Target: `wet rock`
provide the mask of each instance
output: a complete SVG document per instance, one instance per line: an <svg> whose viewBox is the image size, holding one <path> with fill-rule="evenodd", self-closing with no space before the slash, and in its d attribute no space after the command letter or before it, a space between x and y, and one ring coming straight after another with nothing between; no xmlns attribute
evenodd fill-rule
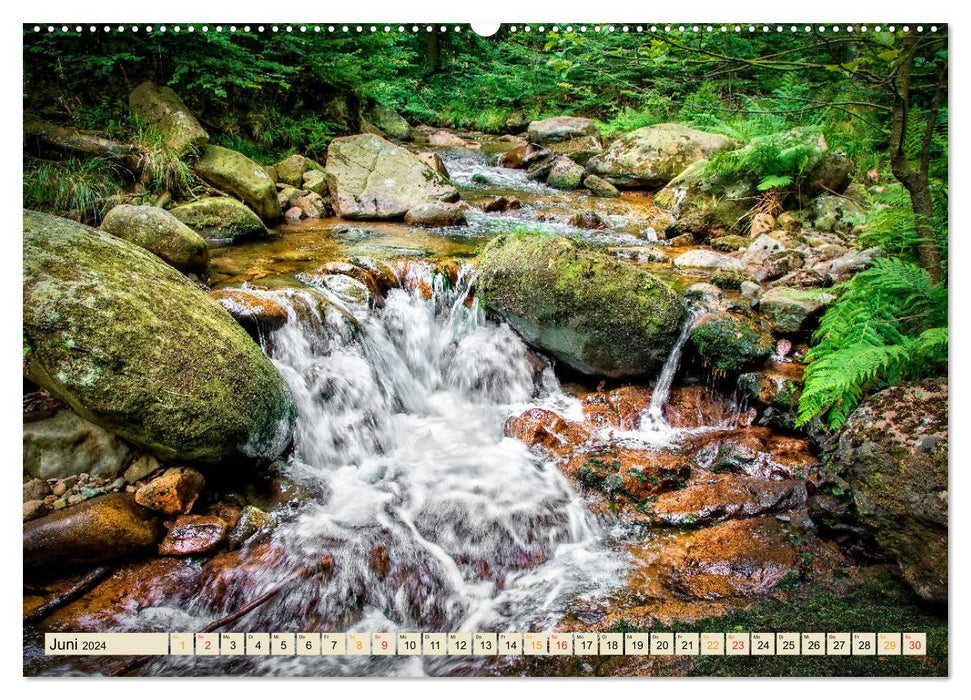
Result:
<svg viewBox="0 0 971 700"><path fill-rule="evenodd" d="M33 499L23 501L23 521L32 520L43 516L50 512L50 508L43 499Z"/></svg>
<svg viewBox="0 0 971 700"><path fill-rule="evenodd" d="M606 197L611 198L620 196L619 190L610 183L597 175L587 174L583 181L583 186L590 191L592 195L600 197Z"/></svg>
<svg viewBox="0 0 971 700"><path fill-rule="evenodd" d="M111 433L83 418L70 409L62 409L49 418L23 424L23 469L29 474L45 479L62 478L83 473L114 477L123 469L129 457L131 448L127 443Z"/></svg>
<svg viewBox="0 0 971 700"><path fill-rule="evenodd" d="M74 564L94 564L121 558L155 546L161 534L157 518L148 510L136 504L131 494L117 493L86 500L77 506L63 509L25 524L23 534L23 555L25 569L55 564L59 566Z"/></svg>
<svg viewBox="0 0 971 700"><path fill-rule="evenodd" d="M742 262L735 258L706 249L698 248L684 253L674 259L673 263L676 268L686 269L715 270L744 270L745 266Z"/></svg>
<svg viewBox="0 0 971 700"><path fill-rule="evenodd" d="M206 515L182 515L177 518L160 544L158 550L160 555L167 556L180 556L205 554L217 548L226 540L229 529L225 521L216 516Z"/></svg>
<svg viewBox="0 0 971 700"><path fill-rule="evenodd" d="M490 242L478 259L478 295L484 305L504 318L529 341L581 372L616 377L652 373L662 364L679 331L686 312L680 296L666 284L634 264L622 261L595 248L562 237L509 235L497 237Z"/></svg>
<svg viewBox="0 0 971 700"><path fill-rule="evenodd" d="M760 310L770 319L776 332L781 333L792 333L808 329L829 304L836 298L832 295L815 289L801 289L782 287L772 287L760 297Z"/></svg>
<svg viewBox="0 0 971 700"><path fill-rule="evenodd" d="M290 442L296 411L287 386L259 347L219 304L180 273L147 252L120 239L61 218L25 210L23 256L24 332L29 348L25 360L28 377L70 405L79 414L163 459L207 462L277 456Z"/></svg>
<svg viewBox="0 0 971 700"><path fill-rule="evenodd" d="M344 275L351 278L364 285L372 296L379 297L386 293L389 289L397 286L398 281L395 277L395 272L386 263L357 258L355 264L345 261L330 261L320 268L319 273L326 275Z"/></svg>
<svg viewBox="0 0 971 700"><path fill-rule="evenodd" d="M717 269L711 276L710 280L713 285L721 289L728 290L739 290L747 282L752 281L752 276L747 270L743 269L727 268L729 269Z"/></svg>
<svg viewBox="0 0 971 700"><path fill-rule="evenodd" d="M207 197L169 209L170 214L203 237L209 240L227 241L235 243L268 235L268 230L258 216L244 204L230 197Z"/></svg>
<svg viewBox="0 0 971 700"><path fill-rule="evenodd" d="M167 470L160 476L138 489L135 495L135 501L140 505L166 515L175 515L189 513L205 483L205 479L202 474L191 468L172 468Z"/></svg>
<svg viewBox="0 0 971 700"><path fill-rule="evenodd" d="M647 519L651 524L672 526L705 525L733 518L750 517L785 511L803 506L806 501L806 487L802 481L742 477L723 475L707 475L678 490L660 494L645 509Z"/></svg>
<svg viewBox="0 0 971 700"><path fill-rule="evenodd" d="M641 128L624 135L612 143L604 154L590 159L587 165L588 172L603 178L615 186L626 187L662 187L682 173L689 165L731 147L733 142L726 137L689 128L679 124L665 123Z"/></svg>
<svg viewBox="0 0 971 700"><path fill-rule="evenodd" d="M698 352L704 365L717 373L734 373L754 365L764 360L772 353L773 347L771 336L750 319L725 312L715 312L702 317L696 324L690 335L691 342Z"/></svg>
<svg viewBox="0 0 971 700"><path fill-rule="evenodd" d="M583 168L570 159L564 156L559 156L554 160L546 181L548 185L557 189L566 190L575 190L579 188L584 176L584 172Z"/></svg>
<svg viewBox="0 0 971 700"><path fill-rule="evenodd" d="M784 411L796 411L802 390L804 365L794 362L776 363L768 363L765 369L739 375L738 388L751 399L763 406L771 406Z"/></svg>
<svg viewBox="0 0 971 700"><path fill-rule="evenodd" d="M427 164L431 169L446 179L450 178L450 175L444 162L438 153L430 151L416 152L417 157Z"/></svg>
<svg viewBox="0 0 971 700"><path fill-rule="evenodd" d="M595 212L587 210L575 214L569 219L568 224L576 228L587 230L600 230L608 228L610 224L605 219Z"/></svg>
<svg viewBox="0 0 971 700"><path fill-rule="evenodd" d="M530 122L528 129L528 140L535 143L543 144L566 141L571 139L585 137L599 137L599 131L594 122L590 119L579 117L560 116Z"/></svg>
<svg viewBox="0 0 971 700"><path fill-rule="evenodd" d="M785 246L779 241L764 233L757 237L750 243L742 257L742 262L748 266L760 266L764 264L774 252L785 250Z"/></svg>
<svg viewBox="0 0 971 700"><path fill-rule="evenodd" d="M741 296L748 299L757 299L761 294L762 288L759 283L750 280L746 280L741 283L739 288Z"/></svg>
<svg viewBox="0 0 971 700"><path fill-rule="evenodd" d="M214 610L226 612L236 609L252 599L252 591L256 589L266 571L275 570L285 571L284 567L289 563L286 550L267 542L260 542L251 547L220 553L213 557L204 565L199 580L199 594Z"/></svg>
<svg viewBox="0 0 971 700"><path fill-rule="evenodd" d="M229 543L231 547L237 548L259 533L268 531L274 527L275 521L273 517L256 507L249 505L242 508L238 519L229 535Z"/></svg>
<svg viewBox="0 0 971 700"><path fill-rule="evenodd" d="M707 283L699 282L692 285L686 290L684 295L685 299L694 302L707 311L716 311L722 306L725 299L725 294L717 286Z"/></svg>
<svg viewBox="0 0 971 700"><path fill-rule="evenodd" d="M823 287L829 284L827 278L814 270L804 268L788 273L778 280L770 282L768 286L771 288L777 287L798 288L805 288Z"/></svg>
<svg viewBox="0 0 971 700"><path fill-rule="evenodd" d="M528 179L533 181L544 182L546 181L558 157L546 150L542 150L536 158L525 161L526 165L526 174Z"/></svg>
<svg viewBox="0 0 971 700"><path fill-rule="evenodd" d="M509 150L503 153L499 157L498 164L502 167L510 169L517 169L525 167L524 163L527 153L528 145L524 143L516 146Z"/></svg>
<svg viewBox="0 0 971 700"><path fill-rule="evenodd" d="M631 385L604 392L592 392L581 397L582 411L591 432L603 427L615 427L624 430L634 430L639 427L642 414L650 405L652 390L647 387Z"/></svg>
<svg viewBox="0 0 971 700"><path fill-rule="evenodd" d="M284 326L288 319L287 309L268 294L249 290L235 289L221 289L210 291L210 296L215 299L229 312L232 317L254 337L261 337L267 333Z"/></svg>
<svg viewBox="0 0 971 700"><path fill-rule="evenodd" d="M281 209L276 197L276 191L274 183L259 165L242 154L223 147L208 145L202 149L200 156L193 166L197 174L206 182L241 199L265 222L275 222L281 218Z"/></svg>
<svg viewBox="0 0 971 700"><path fill-rule="evenodd" d="M100 229L149 251L180 271L205 274L208 268L209 252L206 241L172 214L162 209L150 206L119 205L109 210L102 223Z"/></svg>
<svg viewBox="0 0 971 700"><path fill-rule="evenodd" d="M408 210L420 204L435 202L455 202L458 198L458 193L445 178L412 153L377 136L364 134L334 139L328 149L326 176L332 204L339 216L354 219L401 219Z"/></svg>
<svg viewBox="0 0 971 700"><path fill-rule="evenodd" d="M442 202L431 202L417 205L408 210L404 218L406 224L433 227L446 227L467 225L467 221L464 212L454 204Z"/></svg>
<svg viewBox="0 0 971 700"><path fill-rule="evenodd" d="M303 216L303 212L300 208L296 206L292 206L284 212L284 219L289 222L296 222L300 220Z"/></svg>
<svg viewBox="0 0 971 700"><path fill-rule="evenodd" d="M805 263L805 253L795 250L780 250L771 254L761 267L754 275L758 279L763 281L776 279L795 271L802 269Z"/></svg>
<svg viewBox="0 0 971 700"><path fill-rule="evenodd" d="M727 473L755 477L785 479L804 478L820 461L813 455L805 439L781 435L763 427L749 427L730 430L714 431L697 437L694 446L696 463L701 467L715 473Z"/></svg>
<svg viewBox="0 0 971 700"><path fill-rule="evenodd" d="M691 233L684 233L669 239L669 243L671 247L688 247L694 245L695 241Z"/></svg>
<svg viewBox="0 0 971 700"><path fill-rule="evenodd" d="M150 455L142 455L131 464L125 471L123 476L125 481L130 484L134 484L142 480L161 468L159 461L154 457Z"/></svg>
<svg viewBox="0 0 971 700"><path fill-rule="evenodd" d="M728 253L746 249L750 246L751 241L743 236L735 235L728 235L712 238L709 242L711 248L717 251Z"/></svg>
<svg viewBox="0 0 971 700"><path fill-rule="evenodd" d="M589 431L579 424L563 420L559 415L546 409L532 408L518 416L509 418L505 425L504 434L522 441L528 448L539 447L554 454L563 455L568 454L578 445L586 441L590 436Z"/></svg>
<svg viewBox="0 0 971 700"><path fill-rule="evenodd" d="M467 145L466 140L450 132L444 131L436 131L429 135L428 142L430 146L441 147L463 147Z"/></svg>
<svg viewBox="0 0 971 700"><path fill-rule="evenodd" d="M522 205L519 199L513 197L499 196L485 203L482 207L483 211L488 213L497 212L502 212L521 209Z"/></svg>
<svg viewBox="0 0 971 700"><path fill-rule="evenodd" d="M142 124L155 130L161 135L165 145L179 156L185 156L207 143L208 135L177 94L167 86L160 87L150 82L144 82L137 86L129 96L129 106Z"/></svg>
<svg viewBox="0 0 971 700"><path fill-rule="evenodd" d="M946 603L948 595L948 382L942 378L901 385L881 391L867 399L847 420L832 458L839 474L851 485L859 517L873 533L880 546L896 559L905 578L919 596L927 600Z"/></svg>

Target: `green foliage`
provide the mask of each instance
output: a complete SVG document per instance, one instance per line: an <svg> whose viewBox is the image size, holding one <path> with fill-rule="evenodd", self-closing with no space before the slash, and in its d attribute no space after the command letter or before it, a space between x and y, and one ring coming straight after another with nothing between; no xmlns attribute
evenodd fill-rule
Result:
<svg viewBox="0 0 971 700"><path fill-rule="evenodd" d="M841 297L828 308L815 335L816 344L806 356L809 363L805 373L805 386L800 400L797 425L804 425L818 415L823 416L831 429L839 428L867 393L905 381L939 374L947 365L948 340L947 317L947 288L940 284L932 286L928 273L913 263L893 258L878 260L871 269L861 272L843 285Z"/></svg>
<svg viewBox="0 0 971 700"><path fill-rule="evenodd" d="M748 178L758 181L758 190L780 189L790 185L821 162L823 155L818 146L819 133L811 130L794 130L786 132L757 137L744 147L716 154L708 159L704 167L707 173L727 178Z"/></svg>
<svg viewBox="0 0 971 700"><path fill-rule="evenodd" d="M121 169L111 160L100 158L73 158L57 161L31 159L25 160L23 182L23 203L26 208L53 213L87 224L98 224L109 206L111 198L120 195L124 189Z"/></svg>
<svg viewBox="0 0 971 700"><path fill-rule="evenodd" d="M598 121L597 125L603 135L608 136L619 133L626 133L644 127L660 123L664 120L658 117L650 107L636 109L625 107L607 122Z"/></svg>
<svg viewBox="0 0 971 700"><path fill-rule="evenodd" d="M189 164L166 145L163 138L155 129L139 124L131 140L139 151L139 162L143 183L149 190L158 193L168 190L174 196L187 195L196 179Z"/></svg>

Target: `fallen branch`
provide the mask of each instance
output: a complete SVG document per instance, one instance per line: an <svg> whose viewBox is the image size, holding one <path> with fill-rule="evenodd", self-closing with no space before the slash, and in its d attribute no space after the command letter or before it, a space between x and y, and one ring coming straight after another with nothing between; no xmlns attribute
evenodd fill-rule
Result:
<svg viewBox="0 0 971 700"><path fill-rule="evenodd" d="M90 589L110 572L110 567L96 567L84 576L69 589L27 613L23 618L23 625L33 625L41 621L62 607L74 601Z"/></svg>
<svg viewBox="0 0 971 700"><path fill-rule="evenodd" d="M136 172L140 170L140 159L137 146L105 138L96 134L83 132L71 127L62 126L38 120L31 120L24 123L24 135L32 136L58 148L114 159Z"/></svg>

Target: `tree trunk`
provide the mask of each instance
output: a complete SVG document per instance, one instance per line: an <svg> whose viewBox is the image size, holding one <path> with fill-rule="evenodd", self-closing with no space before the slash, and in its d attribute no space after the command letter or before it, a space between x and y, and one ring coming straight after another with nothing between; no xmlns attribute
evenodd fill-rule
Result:
<svg viewBox="0 0 971 700"><path fill-rule="evenodd" d="M115 159L136 172L140 170L139 155L135 146L112 140L93 134L81 132L73 128L61 126L38 120L32 120L24 123L24 135L35 137L58 148Z"/></svg>

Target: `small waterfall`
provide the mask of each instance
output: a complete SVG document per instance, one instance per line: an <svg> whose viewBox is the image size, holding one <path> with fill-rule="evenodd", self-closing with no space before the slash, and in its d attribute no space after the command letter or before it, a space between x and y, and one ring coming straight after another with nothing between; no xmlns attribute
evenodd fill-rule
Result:
<svg viewBox="0 0 971 700"><path fill-rule="evenodd" d="M669 399L671 387L679 366L683 349L698 318L702 315L702 310L692 305L688 309L688 316L663 366L653 389L650 404L642 416L641 423L641 429L648 432L657 433L666 433L671 431L670 427L663 415L663 409Z"/></svg>

